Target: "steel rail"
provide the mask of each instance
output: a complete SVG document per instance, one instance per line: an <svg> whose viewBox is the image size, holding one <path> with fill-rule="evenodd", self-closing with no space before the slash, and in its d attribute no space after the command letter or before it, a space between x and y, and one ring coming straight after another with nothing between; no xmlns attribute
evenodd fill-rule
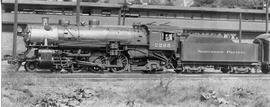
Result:
<svg viewBox="0 0 270 107"><path fill-rule="evenodd" d="M78 79L97 80L150 80L167 79L186 80L198 80L213 79L228 80L243 79L262 80L270 80L270 74L178 74L174 73L158 74L150 74L130 73L119 73L121 74L113 73L98 74L94 73L69 73L65 74L57 73L31 73L21 72L17 72L18 75L22 75L20 77L25 78L23 77L28 78L26 75L34 75L33 78L41 78L60 79Z"/></svg>

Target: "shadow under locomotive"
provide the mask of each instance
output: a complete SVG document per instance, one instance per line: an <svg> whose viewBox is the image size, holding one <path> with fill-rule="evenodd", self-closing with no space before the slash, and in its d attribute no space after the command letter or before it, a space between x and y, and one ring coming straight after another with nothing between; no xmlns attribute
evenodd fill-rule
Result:
<svg viewBox="0 0 270 107"><path fill-rule="evenodd" d="M24 53L20 55L15 59L10 60L7 62L14 64L18 64L18 69L23 62L26 72L34 72L40 69L48 69L54 72L68 71L69 72L94 72L101 73L105 71L114 72L126 72L143 71L147 73L154 73L166 70L172 70L178 73L185 73L190 72L199 73L203 73L205 69L210 68L219 69L224 73L229 73L242 72L249 73L253 69L260 70L264 73L268 73L270 69L269 64L270 57L269 50L269 34L262 34L255 39L253 44L233 43L231 39L209 36L199 36L193 35L187 36L183 36L181 29L174 26L159 26L136 24L132 26L99 25L99 21L89 21L89 25L76 26L63 23L60 25L49 25L47 22L39 25L28 25L19 35L24 37L24 39L27 49ZM29 56L28 53L32 50L34 51L34 55Z"/></svg>

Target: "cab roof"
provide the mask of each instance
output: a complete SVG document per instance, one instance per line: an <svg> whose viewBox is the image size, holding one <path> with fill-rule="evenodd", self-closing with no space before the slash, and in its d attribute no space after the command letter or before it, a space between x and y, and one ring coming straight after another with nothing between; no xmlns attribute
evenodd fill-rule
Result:
<svg viewBox="0 0 270 107"><path fill-rule="evenodd" d="M227 38L212 36L208 35L210 36L206 35L207 36L203 35L190 35L185 41L185 42L196 43L233 43L233 41L231 39Z"/></svg>

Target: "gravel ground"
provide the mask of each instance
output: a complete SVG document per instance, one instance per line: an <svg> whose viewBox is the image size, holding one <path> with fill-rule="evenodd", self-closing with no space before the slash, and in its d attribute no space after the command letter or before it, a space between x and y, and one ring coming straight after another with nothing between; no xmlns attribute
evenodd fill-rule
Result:
<svg viewBox="0 0 270 107"><path fill-rule="evenodd" d="M250 107L270 107L270 86L268 85L270 81L260 80L250 80L240 79L228 80L214 79L210 78L205 80L175 80L173 74L170 79L159 78L160 80L93 80L82 79L78 80L76 79L46 78L42 78L37 75L19 75L22 73L15 72L11 72L12 67L2 62L2 72L8 72L2 74L2 88L1 86L2 94L2 106L7 107L16 107L20 106L31 107L31 106L38 107L83 107L158 107L168 107L166 106L175 107L183 106L198 107L213 107L217 106L224 107L237 107L241 106Z"/></svg>

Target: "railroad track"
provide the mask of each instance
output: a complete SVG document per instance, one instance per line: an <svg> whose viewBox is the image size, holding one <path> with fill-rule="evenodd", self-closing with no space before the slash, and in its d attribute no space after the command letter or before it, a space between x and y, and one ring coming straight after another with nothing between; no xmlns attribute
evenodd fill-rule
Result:
<svg viewBox="0 0 270 107"><path fill-rule="evenodd" d="M177 74L173 73L169 74L135 74L131 73L121 74L85 74L79 73L81 74L68 74L60 75L62 74L52 75L44 75L41 77L48 78L70 78L79 79L77 78L84 79L159 79L163 78L167 79L171 78L178 79L184 79L188 80L190 79L194 80L207 79L237 79L241 78L248 79L257 79L270 80L270 75L266 75L260 74L256 75L252 74L253 75L247 74Z"/></svg>
<svg viewBox="0 0 270 107"><path fill-rule="evenodd" d="M36 78L40 78L57 79L57 78L64 79L84 79L101 80L105 79L118 80L137 80L135 79L144 80L155 80L163 78L164 79L169 79L171 78L179 80L194 80L213 79L229 80L238 79L245 79L264 80L270 80L270 74L226 74L218 73L212 74L214 73L204 74L180 74L172 73L156 74L152 74L132 73L107 73L103 74L91 73L33 73L19 72L15 74L17 74L21 76L19 77L24 77L27 75L35 75L32 77Z"/></svg>
<svg viewBox="0 0 270 107"><path fill-rule="evenodd" d="M93 79L97 80L106 79L124 80L129 79L135 79L133 80L139 79L144 80L142 79L148 80L152 79L153 80L163 78L173 78L181 80L194 80L213 79L222 79L226 80L231 79L243 79L266 80L270 80L270 74L257 73L247 74L224 74L220 72L206 72L203 74L182 74L170 73L156 74L152 74L132 73L107 73L103 74L91 73L45 73L47 72L39 73L30 73L24 72L24 70L22 66L21 68L16 74L23 78L24 77L29 77L26 75L34 75L33 78L54 78L73 79ZM3 67L7 66L7 64L2 62L2 66ZM6 73L8 72L2 72L2 73L2 75ZM2 70L3 71L4 70L5 71L5 69L2 68ZM4 78L6 77L1 76Z"/></svg>

